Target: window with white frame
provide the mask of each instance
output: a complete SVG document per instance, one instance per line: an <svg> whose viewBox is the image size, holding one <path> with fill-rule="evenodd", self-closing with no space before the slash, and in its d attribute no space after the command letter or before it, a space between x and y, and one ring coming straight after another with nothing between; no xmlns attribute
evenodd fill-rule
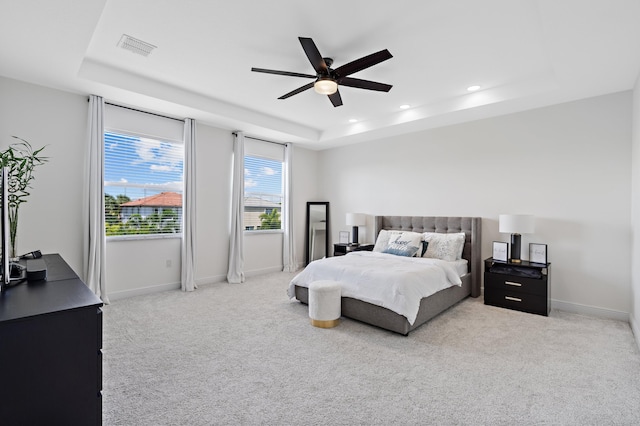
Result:
<svg viewBox="0 0 640 426"><path fill-rule="evenodd" d="M244 168L244 210L243 219L245 231L273 231L282 229L282 208L284 199L283 182L283 147L277 144L265 145L248 140L245 147Z"/></svg>
<svg viewBox="0 0 640 426"><path fill-rule="evenodd" d="M105 115L105 124L104 148L105 233L107 237L123 236L180 235L182 230L182 203L184 156L184 145L182 139L183 124L179 121L156 116L147 117L148 114L110 106Z"/></svg>

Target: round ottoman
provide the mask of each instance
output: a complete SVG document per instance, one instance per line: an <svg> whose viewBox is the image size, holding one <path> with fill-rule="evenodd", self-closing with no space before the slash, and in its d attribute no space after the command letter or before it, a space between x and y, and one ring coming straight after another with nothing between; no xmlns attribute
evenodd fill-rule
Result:
<svg viewBox="0 0 640 426"><path fill-rule="evenodd" d="M331 328L337 326L341 315L341 288L339 282L325 280L323 281L316 281L310 284L308 293L309 315L312 325L321 328Z"/></svg>

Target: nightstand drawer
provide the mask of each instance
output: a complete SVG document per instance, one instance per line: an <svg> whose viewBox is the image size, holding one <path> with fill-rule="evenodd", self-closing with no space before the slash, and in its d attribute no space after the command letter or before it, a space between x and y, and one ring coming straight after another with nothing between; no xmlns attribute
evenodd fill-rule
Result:
<svg viewBox="0 0 640 426"><path fill-rule="evenodd" d="M544 296L530 294L505 290L494 289L489 292L485 292L484 299L485 304L512 309L542 315L548 315L548 299Z"/></svg>
<svg viewBox="0 0 640 426"><path fill-rule="evenodd" d="M547 292L547 284L546 279L536 279L504 274L486 272L484 277L485 279L484 286L493 290L500 291L507 291L517 293L524 293L532 295L537 295L546 298Z"/></svg>

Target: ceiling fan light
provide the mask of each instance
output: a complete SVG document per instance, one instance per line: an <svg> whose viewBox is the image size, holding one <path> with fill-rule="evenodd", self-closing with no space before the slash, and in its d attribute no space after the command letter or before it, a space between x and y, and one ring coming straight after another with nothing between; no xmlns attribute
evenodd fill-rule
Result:
<svg viewBox="0 0 640 426"><path fill-rule="evenodd" d="M336 81L330 78L319 78L314 84L314 89L317 93L325 95L330 95L336 93L337 89L338 89L338 85Z"/></svg>

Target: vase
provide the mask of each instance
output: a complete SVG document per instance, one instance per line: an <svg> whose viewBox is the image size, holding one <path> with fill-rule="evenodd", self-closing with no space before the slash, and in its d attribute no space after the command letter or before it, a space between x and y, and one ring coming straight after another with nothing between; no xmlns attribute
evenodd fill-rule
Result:
<svg viewBox="0 0 640 426"><path fill-rule="evenodd" d="M11 261L18 261L19 257L17 253L17 242L16 238L17 234L18 216L18 206L10 204L8 213L9 219L9 241L10 245L9 250Z"/></svg>

